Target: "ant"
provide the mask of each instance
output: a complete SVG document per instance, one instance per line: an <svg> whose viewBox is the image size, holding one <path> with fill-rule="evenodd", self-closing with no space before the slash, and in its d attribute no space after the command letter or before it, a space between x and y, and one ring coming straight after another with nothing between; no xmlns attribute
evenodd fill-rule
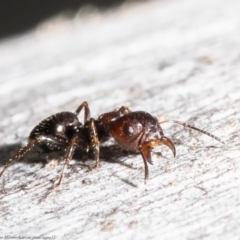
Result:
<svg viewBox="0 0 240 240"><path fill-rule="evenodd" d="M12 164L20 159L27 152L37 145L44 151L48 150L52 151L64 149L66 152L64 164L59 178L55 186L59 186L63 178L64 170L66 166L72 158L76 148L82 148L88 150L92 148L93 150L95 161L94 169L98 168L100 159L99 160L100 143L107 141L112 136L118 144L125 149L141 153L143 159L145 170L145 183L148 178L148 163L152 165L151 154L151 149L160 145L165 145L170 148L174 156L176 155L176 150L172 141L164 135L164 134L160 124L169 122L181 125L195 130L207 135L212 138L224 144L225 144L221 139L212 134L200 129L186 123L175 120L167 120L160 122L158 122L157 118L144 111L132 111L128 108L124 106L115 110L101 115L96 119L90 117L90 110L87 102L85 100L76 110L75 112L61 112L51 116L41 121L38 125L34 127L29 136L27 145L20 149L5 165L0 174L0 178L6 169ZM84 108L84 122L82 123L78 120L78 116Z"/></svg>

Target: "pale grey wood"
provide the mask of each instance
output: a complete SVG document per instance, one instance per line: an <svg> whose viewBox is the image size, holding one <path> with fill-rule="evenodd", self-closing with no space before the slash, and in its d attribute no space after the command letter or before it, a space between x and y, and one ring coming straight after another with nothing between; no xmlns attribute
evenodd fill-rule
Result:
<svg viewBox="0 0 240 240"><path fill-rule="evenodd" d="M145 185L143 180L144 172L141 156L128 154L117 147L106 146L102 148L101 165L97 171L89 172L87 166L94 165L90 155L85 154L84 159L89 161L72 160L67 170L62 184L58 190L49 189L59 175L63 162L53 169L45 166L43 161L36 163L32 159L44 159L48 156L29 155L8 169L0 180L0 236L50 237L54 236L58 239L230 239L240 239L239 143L240 61L240 23L240 0L202 0L174 0L170 1L153 1L142 3L128 4L112 11L84 15L80 13L73 19L55 18L44 23L29 33L5 40L0 42L0 147L1 166L24 144L31 129L41 120L54 113L65 110L74 111L83 100L89 101L92 117L125 104L133 110L144 110L161 119L176 119L187 122L215 134L227 142L224 146L212 139L197 132L168 124L162 125L166 135L176 143L177 155L175 159L166 147L157 148L153 154L154 166L149 166L150 174L149 182Z"/></svg>

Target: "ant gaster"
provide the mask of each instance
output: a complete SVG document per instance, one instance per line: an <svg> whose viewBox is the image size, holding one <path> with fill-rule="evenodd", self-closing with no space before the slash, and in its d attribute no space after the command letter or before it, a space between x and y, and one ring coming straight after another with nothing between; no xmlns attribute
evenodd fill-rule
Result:
<svg viewBox="0 0 240 240"><path fill-rule="evenodd" d="M60 112L45 119L38 124L30 133L27 145L20 149L13 158L7 162L0 174L0 178L6 169L13 163L19 160L22 156L36 145L43 150L48 150L52 151L62 149L66 149L64 165L56 186L60 185L64 172L66 166L72 158L76 148L80 148L87 149L92 148L94 153L95 163L93 168L97 168L99 165L99 159L100 143L107 141L112 136L120 146L127 150L139 152L141 153L143 159L145 170L145 182L148 177L148 163L152 164L151 157L151 149L160 145L165 145L171 149L175 157L176 153L175 147L172 141L164 135L163 131L160 124L168 122L179 124L203 133L224 144L222 140L214 135L186 123L175 120L169 120L158 122L157 118L144 111L136 111L132 112L129 108L122 106L122 107L111 112L105 113L101 115L96 119L90 117L90 110L87 102L83 102L74 113L70 112ZM84 121L83 125L78 119L78 115L84 108Z"/></svg>

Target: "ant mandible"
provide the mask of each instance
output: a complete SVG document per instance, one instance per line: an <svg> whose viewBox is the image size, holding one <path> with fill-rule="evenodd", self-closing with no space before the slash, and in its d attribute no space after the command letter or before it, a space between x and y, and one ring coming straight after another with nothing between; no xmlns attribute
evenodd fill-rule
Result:
<svg viewBox="0 0 240 240"><path fill-rule="evenodd" d="M27 145L20 149L5 165L0 174L0 178L6 169L12 164L20 159L24 154L37 145L43 150L48 150L53 151L62 149L66 149L65 161L59 178L55 186L59 186L63 178L64 170L66 166L72 158L76 148L80 148L87 149L92 148L94 153L95 161L94 169L99 166L99 159L100 143L107 141L112 136L120 146L127 150L139 152L141 153L143 159L145 170L145 183L148 178L148 163L152 164L151 157L151 149L160 145L165 145L170 148L174 156L176 155L175 147L172 141L164 135L163 131L160 125L167 122L176 123L195 130L207 135L220 142L225 144L221 139L212 134L200 129L186 123L175 120L167 120L160 122L158 122L157 118L144 111L135 111L133 112L128 108L124 106L111 112L105 113L101 115L96 119L90 117L90 110L87 102L85 100L77 109L74 113L70 112L60 112L45 119L38 124L30 133ZM84 121L83 125L78 119L78 115L84 108Z"/></svg>

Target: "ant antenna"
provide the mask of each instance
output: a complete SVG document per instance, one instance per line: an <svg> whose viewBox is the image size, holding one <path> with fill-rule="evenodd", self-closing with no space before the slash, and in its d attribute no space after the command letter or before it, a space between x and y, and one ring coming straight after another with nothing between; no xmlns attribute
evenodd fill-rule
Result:
<svg viewBox="0 0 240 240"><path fill-rule="evenodd" d="M225 142L216 136L208 132L193 126L184 122L183 122L176 120L164 120L166 121L159 122L159 124L166 123L173 123L182 125L182 126L190 128L202 133L222 143L223 144L225 144Z"/></svg>

